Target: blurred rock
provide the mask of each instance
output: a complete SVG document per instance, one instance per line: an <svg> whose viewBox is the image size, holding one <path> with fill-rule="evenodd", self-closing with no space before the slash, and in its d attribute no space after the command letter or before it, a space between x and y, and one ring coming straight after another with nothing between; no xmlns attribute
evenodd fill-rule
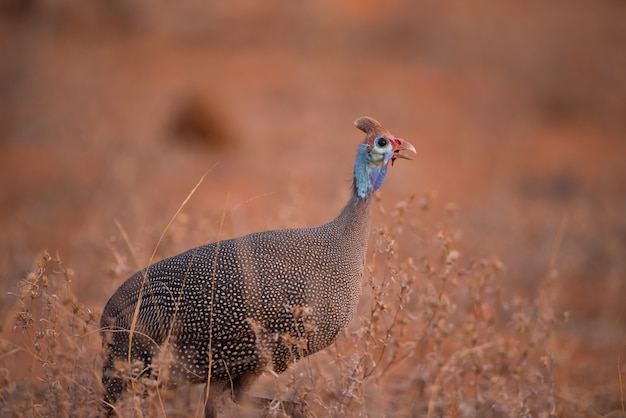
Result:
<svg viewBox="0 0 626 418"><path fill-rule="evenodd" d="M232 147L234 145L233 136L229 131L223 118L217 114L213 107L209 104L205 98L198 94L190 94L181 100L174 110L173 116L168 128L168 137L185 146L197 146L216 149L223 149Z"/></svg>
<svg viewBox="0 0 626 418"><path fill-rule="evenodd" d="M7 18L16 18L25 16L32 13L35 10L37 1L35 0L0 0L0 14Z"/></svg>
<svg viewBox="0 0 626 418"><path fill-rule="evenodd" d="M581 186L580 182L573 172L566 170L542 176L536 176L528 175L522 182L520 188L524 197L530 199L539 199L553 201L562 201L570 199L580 192Z"/></svg>

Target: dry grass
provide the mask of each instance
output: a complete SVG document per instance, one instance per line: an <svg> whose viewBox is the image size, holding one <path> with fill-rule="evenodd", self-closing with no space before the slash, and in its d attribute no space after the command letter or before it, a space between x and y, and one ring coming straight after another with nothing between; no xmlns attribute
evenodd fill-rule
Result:
<svg viewBox="0 0 626 418"><path fill-rule="evenodd" d="M37 257L32 269L20 283L15 296L17 301L12 320L13 332L9 338L0 340L0 354L2 361L2 379L0 383L0 397L2 403L1 416L91 416L97 408L100 389L99 381L98 336L97 329L99 316L80 302L71 291L72 270L64 267L59 256L44 252Z"/></svg>
<svg viewBox="0 0 626 418"><path fill-rule="evenodd" d="M369 255L359 312L348 331L331 347L302 361L280 377L269 373L251 390L278 399L290 399L305 402L308 416L543 417L566 416L578 407L561 399L553 370L554 357L558 352L552 333L559 322L554 310L554 285L558 277L555 261L565 223L555 241L552 259L537 298L533 300L505 296L500 283L507 270L497 258L461 253L456 249L458 233L454 228L455 207L448 206L436 228L428 227L418 228L424 245L408 249L399 248L399 236L416 226L406 222L406 210L416 204L414 197L398 202L389 214L378 204L390 222L374 232L375 246ZM97 416L102 388L100 383L101 355L98 321L100 308L87 308L71 291L72 280L84 280L63 265L59 256L45 252L37 257L32 269L20 283L14 295L15 307L0 344L0 416ZM158 387L152 380L137 378L132 393L116 406L121 416L198 416L202 410L202 388L169 390ZM226 415L255 414L227 401L222 408ZM280 403L270 405L267 415L283 415ZM418 206L424 211L429 211L428 198L418 199ZM114 257L122 261L126 258L115 251Z"/></svg>

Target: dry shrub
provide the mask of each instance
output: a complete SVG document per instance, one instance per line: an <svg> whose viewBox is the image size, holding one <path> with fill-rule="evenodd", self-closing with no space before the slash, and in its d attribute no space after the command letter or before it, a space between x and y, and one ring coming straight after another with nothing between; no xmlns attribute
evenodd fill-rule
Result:
<svg viewBox="0 0 626 418"><path fill-rule="evenodd" d="M453 226L455 206L448 206L437 228L419 228L407 222L407 212L414 207L414 196L398 203L388 215L389 224L375 231L375 248L367 263L362 298L358 314L348 331L329 348L303 360L282 376L267 374L264 385L257 384L252 392L264 390L277 399L289 399L305 403L305 416L316 416L533 417L559 416L560 407L555 395L551 341L551 333L555 325L552 289L557 272L552 264L537 297L534 301L505 296L501 283L506 268L496 257L481 258L462 255L457 248L458 233ZM70 289L73 273L63 266L59 257L44 253L36 259L33 269L19 285L12 333L1 341L0 395L2 416L96 416L99 412L101 386L99 377L101 365L97 315L80 303ZM140 377L133 379L132 390L115 408L123 416L194 416L202 412L202 391L198 389L167 391L152 380ZM414 229L423 238L415 248L400 248L402 233ZM226 416L251 412L227 402L222 408ZM284 416L284 407L276 401L264 413L269 416ZM422 198L418 206L425 211L429 210L428 199Z"/></svg>
<svg viewBox="0 0 626 418"><path fill-rule="evenodd" d="M462 256L456 248L459 232L453 228L455 205L446 205L443 219L436 229L419 230L419 234L428 237L421 248L400 248L401 235L415 225L406 225L407 212L414 204L414 196L398 203L388 215L389 224L375 231L375 250L367 265L360 311L349 331L330 348L303 361L304 365L295 369L287 383L291 396L306 401L311 416L508 417L552 417L558 415L552 369L551 333L555 324L551 289L557 273L552 265L535 301L505 296L501 282L506 267L495 257L479 258ZM428 211L428 198L419 199L419 207Z"/></svg>
<svg viewBox="0 0 626 418"><path fill-rule="evenodd" d="M32 269L19 284L17 293L13 294L17 299L11 335L0 342L3 378L0 382L0 398L2 402L1 416L59 416L97 416L100 387L97 368L100 363L98 359L99 341L97 329L98 315L81 303L71 291L70 284L74 275L71 269L64 268L59 255L52 256L44 251L36 259Z"/></svg>

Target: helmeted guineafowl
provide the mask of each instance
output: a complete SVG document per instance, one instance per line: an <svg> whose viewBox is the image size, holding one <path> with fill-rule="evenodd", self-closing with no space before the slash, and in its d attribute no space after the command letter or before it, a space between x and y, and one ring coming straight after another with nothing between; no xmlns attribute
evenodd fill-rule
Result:
<svg viewBox="0 0 626 418"><path fill-rule="evenodd" d="M105 390L104 401L110 412L127 385L123 370L136 367L136 374L166 376L168 383L209 383L205 416L214 417L216 399L227 389L235 401L240 401L251 384L266 368L280 374L297 360L329 346L348 325L354 314L360 294L369 226L371 196L382 184L390 162L406 157L400 152L416 150L408 142L394 136L373 119L362 117L355 121L356 126L367 135L357 152L351 197L337 217L329 223L316 227L260 232L201 246L155 263L131 276L111 297L104 309L101 321L105 354L102 380ZM157 359L170 358L165 367Z"/></svg>

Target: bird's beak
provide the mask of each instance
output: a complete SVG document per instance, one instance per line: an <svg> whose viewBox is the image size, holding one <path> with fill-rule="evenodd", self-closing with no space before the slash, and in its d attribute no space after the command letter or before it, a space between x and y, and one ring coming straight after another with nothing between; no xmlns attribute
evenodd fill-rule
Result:
<svg viewBox="0 0 626 418"><path fill-rule="evenodd" d="M406 141L400 138L395 138L393 151L393 155L391 159L392 165L398 157L399 158L411 160L411 157L401 153L403 151L409 151L415 153L417 152L413 145Z"/></svg>

